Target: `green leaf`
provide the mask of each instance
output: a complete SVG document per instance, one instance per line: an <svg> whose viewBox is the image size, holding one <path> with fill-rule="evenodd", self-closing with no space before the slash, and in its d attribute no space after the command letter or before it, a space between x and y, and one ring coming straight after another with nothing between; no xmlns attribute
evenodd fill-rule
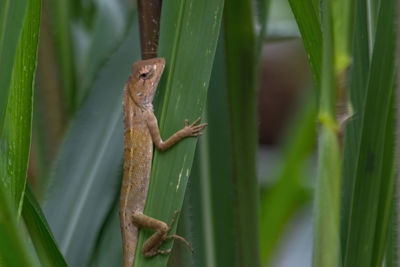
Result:
<svg viewBox="0 0 400 267"><path fill-rule="evenodd" d="M193 121L202 114L204 105L220 28L220 23L222 15L223 1L217 0L198 1L194 0L166 1L162 10L159 55L166 59L166 68L158 90L159 95L155 105L156 115L158 115L161 135L164 139L183 127L185 118ZM166 152L154 152L153 163L150 184L144 214L168 222L175 210L181 210L187 182L189 177L197 139L191 138L182 141ZM165 266L169 257L155 257L147 260L139 251L143 243L153 232L146 230L140 230L138 249L135 260L135 266ZM170 233L175 233L175 227Z"/></svg>
<svg viewBox="0 0 400 267"><path fill-rule="evenodd" d="M366 87L365 98L355 99L354 103L360 103L357 110L355 104L355 116L359 116L360 121L354 135L349 137L346 143L353 149L352 153L355 157L345 171L344 175L350 178L353 184L344 192L349 208L344 215L345 229L342 238L345 243L344 256L344 266L382 266L383 248L386 244L390 210L395 182L394 175L392 175L394 163L394 113L393 108L394 102L395 44L395 0L389 0L380 6L372 58L368 78L357 85L359 91ZM359 138L359 143L351 143L355 136ZM365 17L367 13L361 13L357 16ZM359 69L356 73L362 73ZM357 80L361 76L355 76Z"/></svg>
<svg viewBox="0 0 400 267"><path fill-rule="evenodd" d="M84 266L88 264L104 221L120 190L120 172L122 164L123 150L122 95L125 82L129 75L132 63L139 58L138 26L136 20L128 34L127 38L100 72L91 92L74 120L61 148L51 179L52 183L44 210L59 246L69 265L74 266ZM64 216L59 216L61 211Z"/></svg>
<svg viewBox="0 0 400 267"><path fill-rule="evenodd" d="M16 219L17 215L8 194L5 190L3 183L0 183L0 266L39 266L38 262L33 257L32 249L30 250L25 238L22 234L23 232Z"/></svg>
<svg viewBox="0 0 400 267"><path fill-rule="evenodd" d="M26 226L29 232L30 236L40 260L42 266L55 267L61 266L59 267L67 266L62 254L59 250L39 204L36 199L28 183L25 193L25 198L22 213Z"/></svg>
<svg viewBox="0 0 400 267"><path fill-rule="evenodd" d="M12 198L14 207L18 208L18 215L22 207L24 190L25 190L26 176L30 146L32 111L32 102L34 78L35 71L41 9L41 4L40 0L30 0L25 13L18 14L11 12L7 15L20 16L25 18L20 38L18 44L12 43L5 43L5 48L9 45L15 45L17 48L14 64L7 66L12 70L11 83L8 85L1 85L2 91L10 90L7 100L7 108L4 114L4 126L0 134L0 182L10 194ZM8 29L14 29L14 26L4 25ZM5 58L5 65L7 61Z"/></svg>
<svg viewBox="0 0 400 267"><path fill-rule="evenodd" d="M258 66L256 37L254 32L253 17L251 5L251 1L229 0L225 2L224 24L225 34L226 66L230 120L232 147L233 180L235 193L234 200L237 205L234 217L236 224L236 232L238 236L238 261L240 266L260 266L259 238L258 187L256 176L257 121L256 96L256 86Z"/></svg>
<svg viewBox="0 0 400 267"><path fill-rule="evenodd" d="M311 68L314 75L316 85L320 85L321 76L322 52L322 37L321 26L319 20L319 7L318 0L289 0L290 5L300 31L304 45L306 51L308 55Z"/></svg>
<svg viewBox="0 0 400 267"><path fill-rule="evenodd" d="M0 88L2 88L0 91L0 134L1 136L4 125L4 119L6 111L9 93L11 85L11 79L15 63L15 59L24 21L28 3L28 0L15 1L9 0L0 1L0 63Z"/></svg>

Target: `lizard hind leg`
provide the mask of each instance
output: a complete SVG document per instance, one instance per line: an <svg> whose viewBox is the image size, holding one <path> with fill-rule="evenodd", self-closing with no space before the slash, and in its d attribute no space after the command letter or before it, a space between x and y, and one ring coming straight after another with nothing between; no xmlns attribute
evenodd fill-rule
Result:
<svg viewBox="0 0 400 267"><path fill-rule="evenodd" d="M193 252L193 250L190 245L183 237L176 235L167 235L172 226L176 219L179 212L175 211L171 220L168 225L164 222L148 216L142 213L136 212L132 215L133 217L133 222L137 227L142 228L152 229L156 231L153 235L148 238L143 244L141 251L146 257L150 257L154 256L158 254L169 254L171 251L171 249L159 250L160 247L166 239L178 239L185 243Z"/></svg>

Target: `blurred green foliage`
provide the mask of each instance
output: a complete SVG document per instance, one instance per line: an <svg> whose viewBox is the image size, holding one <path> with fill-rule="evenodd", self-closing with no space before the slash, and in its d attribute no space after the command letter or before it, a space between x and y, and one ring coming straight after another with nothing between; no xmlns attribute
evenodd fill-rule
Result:
<svg viewBox="0 0 400 267"><path fill-rule="evenodd" d="M164 1L161 20L159 55L166 58L166 68L155 99L155 110L164 139L183 126L184 118L192 121L201 115L209 124L205 134L198 139L187 139L166 153L155 152L148 200L144 213L167 222L174 210L182 210L178 231L196 248L193 256L181 244L174 244L174 256L159 256L146 260L139 252L134 266L282 266L282 258L290 258L300 267L301 261L289 248L297 245L307 249L307 266L397 266L397 204L395 204L397 165L395 156L395 0L195 0ZM119 189L123 162L122 91L132 64L140 58L139 25L134 1L117 0L5 0L0 2L0 266L120 266L123 259L118 217ZM259 96L268 96L272 107L280 100L272 93L274 84L288 76L271 77L269 57L279 58L279 50L267 50L271 46L279 46L282 40L302 39L315 84L294 84L300 87L295 109L284 105L274 116L279 118L286 109L295 114L286 127L286 133L279 133L281 142L272 146L258 145L257 105ZM312 199L314 201L313 230L308 243L301 243L291 234L293 227L305 231L297 214L305 214ZM140 231L140 245L152 233L147 230ZM268 177L257 170L270 165ZM258 151L272 154L266 163ZM265 51L278 51L277 54L265 55ZM267 90L261 82L269 82Z"/></svg>

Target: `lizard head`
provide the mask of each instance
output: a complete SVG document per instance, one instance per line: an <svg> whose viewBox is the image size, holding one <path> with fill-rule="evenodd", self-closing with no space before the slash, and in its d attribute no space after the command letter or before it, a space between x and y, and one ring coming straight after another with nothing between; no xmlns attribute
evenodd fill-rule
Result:
<svg viewBox="0 0 400 267"><path fill-rule="evenodd" d="M153 59L142 60L135 63L132 67L131 73L127 83L129 93L135 103L139 106L143 107L151 105L158 85L160 79L164 69L165 64L165 60L162 58L151 58Z"/></svg>

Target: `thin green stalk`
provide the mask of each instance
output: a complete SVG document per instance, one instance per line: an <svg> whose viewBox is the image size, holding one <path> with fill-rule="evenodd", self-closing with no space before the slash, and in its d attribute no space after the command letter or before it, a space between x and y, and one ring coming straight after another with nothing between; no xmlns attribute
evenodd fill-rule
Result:
<svg viewBox="0 0 400 267"><path fill-rule="evenodd" d="M318 163L317 180L315 196L315 210L313 264L314 267L336 267L340 266L340 241L339 237L340 193L341 165L341 160L338 136L339 127L336 121L335 107L336 97L336 91L334 71L334 46L331 1L324 1L322 5L323 45L321 89L319 117L321 125L318 144Z"/></svg>

